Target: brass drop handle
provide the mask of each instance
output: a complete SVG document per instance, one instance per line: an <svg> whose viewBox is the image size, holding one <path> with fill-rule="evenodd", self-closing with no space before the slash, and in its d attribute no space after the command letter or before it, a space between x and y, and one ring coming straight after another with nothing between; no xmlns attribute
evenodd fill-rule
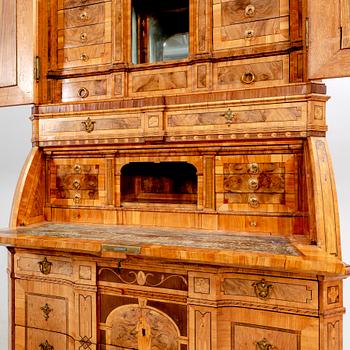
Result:
<svg viewBox="0 0 350 350"><path fill-rule="evenodd" d="M89 95L89 90L87 88L83 87L79 89L78 92L78 96L82 98L87 98Z"/></svg>
<svg viewBox="0 0 350 350"><path fill-rule="evenodd" d="M80 40L83 42L87 40L87 33L83 32L80 34Z"/></svg>
<svg viewBox="0 0 350 350"><path fill-rule="evenodd" d="M43 261L38 262L39 268L41 273L45 275L49 275L51 272L52 263L49 261L48 261L46 257L42 260Z"/></svg>
<svg viewBox="0 0 350 350"><path fill-rule="evenodd" d="M252 84L256 81L256 77L254 73L250 71L243 73L243 75L241 77L241 81L243 84L247 84L248 85Z"/></svg>
<svg viewBox="0 0 350 350"><path fill-rule="evenodd" d="M40 344L39 347L40 350L54 350L54 347L50 344L49 344L47 340L45 342Z"/></svg>
<svg viewBox="0 0 350 350"><path fill-rule="evenodd" d="M256 343L256 349L259 350L273 350L275 347L270 343L269 342L266 338L263 338L261 341L257 342Z"/></svg>
<svg viewBox="0 0 350 350"><path fill-rule="evenodd" d="M258 189L259 187L259 183L258 179L254 178L250 178L248 181L248 185L249 189L254 190L254 191Z"/></svg>
<svg viewBox="0 0 350 350"><path fill-rule="evenodd" d="M80 180L76 179L73 181L73 185L74 189L78 190L79 188L80 190L81 185Z"/></svg>
<svg viewBox="0 0 350 350"><path fill-rule="evenodd" d="M81 61L86 62L89 60L89 56L87 54L83 53L82 53L80 57Z"/></svg>
<svg viewBox="0 0 350 350"><path fill-rule="evenodd" d="M245 12L245 16L248 17L253 17L255 14L255 6L251 4L247 6L246 5Z"/></svg>
<svg viewBox="0 0 350 350"><path fill-rule="evenodd" d="M82 12L79 16L82 21L83 19L83 21L88 19L88 16L87 12L83 11L85 12Z"/></svg>
<svg viewBox="0 0 350 350"><path fill-rule="evenodd" d="M255 196L250 196L248 199L248 203L250 207L254 208L258 208L260 205L260 203L257 197Z"/></svg>
<svg viewBox="0 0 350 350"><path fill-rule="evenodd" d="M262 300L266 300L271 296L271 292L273 287L271 284L267 283L265 279L263 279L259 282L254 282L252 285L254 288L255 293L258 298Z"/></svg>

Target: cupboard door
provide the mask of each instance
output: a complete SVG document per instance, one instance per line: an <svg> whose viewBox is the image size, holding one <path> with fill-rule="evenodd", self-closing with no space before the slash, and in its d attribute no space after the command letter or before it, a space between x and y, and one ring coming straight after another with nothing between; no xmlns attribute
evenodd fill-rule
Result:
<svg viewBox="0 0 350 350"><path fill-rule="evenodd" d="M35 5L33 0L20 0L14 1L4 0L0 0L0 106L16 105L33 103L34 66L35 36Z"/></svg>
<svg viewBox="0 0 350 350"><path fill-rule="evenodd" d="M315 79L330 78L350 76L350 0L308 0L309 16L309 46L308 69L308 75L309 79Z"/></svg>

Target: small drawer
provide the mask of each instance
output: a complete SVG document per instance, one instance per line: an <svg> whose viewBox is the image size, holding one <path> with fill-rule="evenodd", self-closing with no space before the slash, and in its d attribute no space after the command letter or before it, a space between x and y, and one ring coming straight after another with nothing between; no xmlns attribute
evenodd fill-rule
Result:
<svg viewBox="0 0 350 350"><path fill-rule="evenodd" d="M103 44L111 41L109 28L106 28L106 26L103 22L103 24L99 24L74 28L63 30L58 30L58 49L78 47L90 45Z"/></svg>
<svg viewBox="0 0 350 350"><path fill-rule="evenodd" d="M100 206L106 204L105 173L105 163L103 159L92 159L82 158L76 159L73 158L69 159L54 159L49 162L50 172L50 203L54 206Z"/></svg>
<svg viewBox="0 0 350 350"><path fill-rule="evenodd" d="M76 8L66 10L58 12L58 29L67 29L76 27L87 26L93 25L105 22L106 18L106 13L110 12L110 3L107 4L103 3L93 5L89 6L84 6Z"/></svg>
<svg viewBox="0 0 350 350"><path fill-rule="evenodd" d="M84 46L75 48L65 49L58 50L58 68L62 69L66 68L87 67L85 66L98 65L105 64L111 62L111 45L109 42L108 44Z"/></svg>
<svg viewBox="0 0 350 350"><path fill-rule="evenodd" d="M242 22L262 20L262 19L275 18L284 15L288 15L289 9L289 0L245 0L241 1L231 0L228 1L222 0L219 3L214 5L214 18L220 18L220 23L224 26L230 25Z"/></svg>
<svg viewBox="0 0 350 350"><path fill-rule="evenodd" d="M68 300L61 296L41 295L43 294L26 293L26 323L28 327L58 332L66 334L68 330L67 320L68 310Z"/></svg>
<svg viewBox="0 0 350 350"><path fill-rule="evenodd" d="M58 278L72 280L73 276L73 263L71 259L67 258L52 256L41 255L22 253L15 254L14 269L16 275L20 276L24 275L31 276L37 276L49 278Z"/></svg>
<svg viewBox="0 0 350 350"><path fill-rule="evenodd" d="M83 101L105 99L109 98L111 94L111 78L108 76L97 76L99 77L83 78L78 78L66 79L62 80L61 85L61 94L63 102L76 101Z"/></svg>
<svg viewBox="0 0 350 350"><path fill-rule="evenodd" d="M106 2L106 0L57 0L58 2L58 8L59 10L64 9L73 8L83 6L92 5L94 4Z"/></svg>
<svg viewBox="0 0 350 350"><path fill-rule="evenodd" d="M233 274L226 274L221 276L221 297L223 300L230 301L234 304L239 301L243 306L245 302L251 307L253 303L257 308L261 307L265 309L279 307L281 311L285 309L289 312L293 312L293 308L297 309L302 313L308 314L317 313L318 305L318 285L316 281L292 279L284 279L284 278L255 275Z"/></svg>
<svg viewBox="0 0 350 350"><path fill-rule="evenodd" d="M233 62L216 63L213 68L214 76L214 89L237 89L254 88L275 85L287 84L289 81L289 60L288 56L274 56L272 57L257 59L244 60Z"/></svg>

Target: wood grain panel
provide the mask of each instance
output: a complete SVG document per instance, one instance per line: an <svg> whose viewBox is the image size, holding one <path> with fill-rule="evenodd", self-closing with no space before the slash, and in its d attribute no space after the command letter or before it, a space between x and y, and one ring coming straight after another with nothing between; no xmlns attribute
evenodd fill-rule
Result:
<svg viewBox="0 0 350 350"><path fill-rule="evenodd" d="M12 86L16 85L17 81L17 57L16 42L17 38L16 17L17 12L16 9L16 1L0 0L0 88L8 86Z"/></svg>
<svg viewBox="0 0 350 350"><path fill-rule="evenodd" d="M164 70L158 73L149 74L145 73L140 74L132 73L130 78L131 80L131 93L145 93L154 92L163 93L166 91L170 91L174 92L184 90L189 87L188 74L187 70L183 71Z"/></svg>
<svg viewBox="0 0 350 350"><path fill-rule="evenodd" d="M211 314L210 312L204 312L197 310L196 309L195 314L196 334L195 332L196 345L195 349L198 350L211 350L212 337L211 328L212 327Z"/></svg>
<svg viewBox="0 0 350 350"><path fill-rule="evenodd" d="M58 5L58 9L72 8L84 5L84 6L88 5L92 5L98 3L104 2L107 0L83 0L85 1L79 0L57 0Z"/></svg>
<svg viewBox="0 0 350 350"><path fill-rule="evenodd" d="M275 56L275 57L259 59L245 60L226 63L220 63L214 64L213 70L214 78L214 87L217 89L229 89L262 87L272 83L278 85L284 84L289 82L289 64L287 56ZM244 84L243 79L248 82Z"/></svg>
<svg viewBox="0 0 350 350"><path fill-rule="evenodd" d="M88 6L83 6L71 9L58 12L57 17L57 30L63 29L74 28L72 27L88 26L96 24L105 22L105 7L108 7L110 12L110 6L105 5L105 3L99 3L94 5Z"/></svg>

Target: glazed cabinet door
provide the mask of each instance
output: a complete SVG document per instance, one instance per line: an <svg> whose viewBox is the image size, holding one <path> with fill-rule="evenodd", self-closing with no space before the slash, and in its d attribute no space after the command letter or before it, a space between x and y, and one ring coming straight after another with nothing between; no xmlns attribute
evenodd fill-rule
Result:
<svg viewBox="0 0 350 350"><path fill-rule="evenodd" d="M308 10L309 22L308 26L309 44L308 71L309 79L315 79L330 78L350 76L350 0L308 0Z"/></svg>
<svg viewBox="0 0 350 350"><path fill-rule="evenodd" d="M35 28L36 14L36 1L32 0L0 0L0 106L16 105L33 103L34 76Z"/></svg>

